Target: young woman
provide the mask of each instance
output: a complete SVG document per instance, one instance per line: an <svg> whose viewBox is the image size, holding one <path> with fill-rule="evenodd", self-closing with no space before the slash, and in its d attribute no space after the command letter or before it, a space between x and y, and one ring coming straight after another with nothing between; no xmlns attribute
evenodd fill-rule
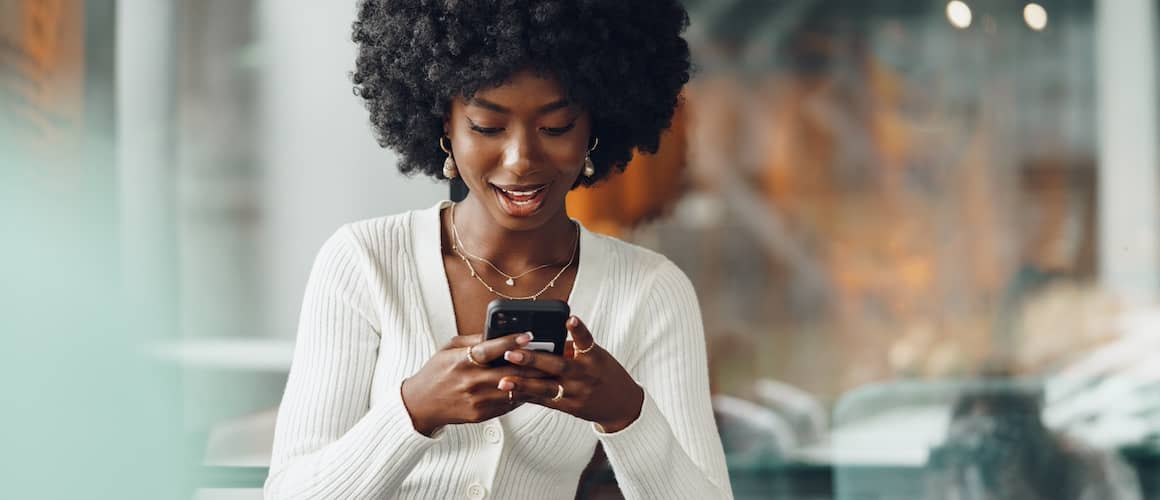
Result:
<svg viewBox="0 0 1160 500"><path fill-rule="evenodd" d="M567 216L564 197L575 187L591 184L623 168L635 150L655 153L661 132L668 126L689 72L689 51L681 35L688 17L678 2L633 0L507 1L364 0L352 36L360 48L353 79L382 145L398 151L401 171L462 180L471 192L462 202L349 224L338 230L322 247L307 284L293 365L278 416L272 465L264 490L269 498L434 498L571 499L597 443L602 443L626 498L731 498L732 493L710 403L703 332L696 296L686 276L663 255L589 232ZM565 323L573 342L564 356L526 350L529 334L485 340L481 336L487 303L498 298L568 301L574 315ZM513 366L489 367L489 361L506 358Z"/></svg>

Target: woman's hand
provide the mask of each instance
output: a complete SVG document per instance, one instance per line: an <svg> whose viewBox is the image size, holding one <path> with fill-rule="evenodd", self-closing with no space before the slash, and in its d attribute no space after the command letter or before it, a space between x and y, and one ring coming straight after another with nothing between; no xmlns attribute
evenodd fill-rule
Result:
<svg viewBox="0 0 1160 500"><path fill-rule="evenodd" d="M403 382L401 390L403 402L409 412L416 432L429 436L444 425L481 422L509 412L517 406L508 391L497 389L498 382L504 375L530 379L545 376L532 368L518 366L488 367L488 362L502 357L504 353L527 345L531 337L525 333L483 341L481 335L457 336L438 352L414 375Z"/></svg>
<svg viewBox="0 0 1160 500"><path fill-rule="evenodd" d="M503 376L497 387L502 391L513 391L516 403L530 402L565 412L582 419L594 422L605 432L616 432L628 426L638 418L643 403L644 393L618 361L596 344L586 326L573 315L565 324L573 337L573 344L564 357L542 352L519 349L505 355L505 359L518 366L531 368L550 376L546 378L529 378L516 374Z"/></svg>

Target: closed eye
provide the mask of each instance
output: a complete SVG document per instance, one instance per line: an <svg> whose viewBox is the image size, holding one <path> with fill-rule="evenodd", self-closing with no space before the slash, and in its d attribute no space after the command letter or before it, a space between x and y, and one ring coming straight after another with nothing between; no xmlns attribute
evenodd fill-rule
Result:
<svg viewBox="0 0 1160 500"><path fill-rule="evenodd" d="M552 128L554 127L546 127L542 129L546 134L553 136L559 136L564 134L572 130L575 126L575 122L573 122L564 127Z"/></svg>
<svg viewBox="0 0 1160 500"><path fill-rule="evenodd" d="M470 124L470 129L482 135L489 136L493 136L500 133L505 129L496 127L484 127L473 124Z"/></svg>
<svg viewBox="0 0 1160 500"><path fill-rule="evenodd" d="M482 135L488 136L492 136L496 135L500 133L504 130L502 127L487 127L479 125L469 118L467 118L467 121L471 130Z"/></svg>

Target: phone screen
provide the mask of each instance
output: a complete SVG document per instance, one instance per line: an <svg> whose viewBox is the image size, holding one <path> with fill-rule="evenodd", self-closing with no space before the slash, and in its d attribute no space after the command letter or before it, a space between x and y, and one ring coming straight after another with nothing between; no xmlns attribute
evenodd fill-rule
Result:
<svg viewBox="0 0 1160 500"><path fill-rule="evenodd" d="M486 338L490 339L531 331L534 337L526 349L563 355L567 333L565 324L571 312L567 304L561 301L521 301L497 300L489 304L486 322ZM506 361L500 359L492 364L505 366Z"/></svg>

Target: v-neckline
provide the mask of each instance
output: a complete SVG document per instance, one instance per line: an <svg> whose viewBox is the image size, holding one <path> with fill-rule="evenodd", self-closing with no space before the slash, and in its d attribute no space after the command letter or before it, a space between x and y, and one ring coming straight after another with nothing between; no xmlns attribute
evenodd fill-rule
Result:
<svg viewBox="0 0 1160 500"><path fill-rule="evenodd" d="M458 334L456 313L441 248L441 211L453 203L444 199L429 209L414 212L411 220L415 264L431 335L436 347L444 345ZM580 240L578 269L567 301L572 313L591 327L593 309L602 280L597 279L601 272L598 268L606 265L601 255L600 239L588 231L583 225L576 221L580 229Z"/></svg>

